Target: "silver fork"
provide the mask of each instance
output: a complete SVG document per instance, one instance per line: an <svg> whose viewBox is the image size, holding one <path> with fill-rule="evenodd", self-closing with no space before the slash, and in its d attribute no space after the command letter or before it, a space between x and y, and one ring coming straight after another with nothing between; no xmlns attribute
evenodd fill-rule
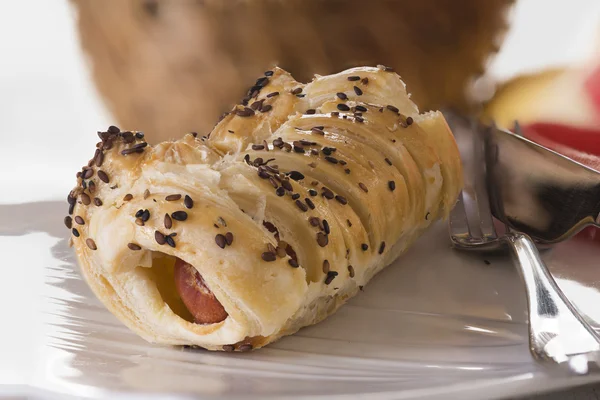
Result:
<svg viewBox="0 0 600 400"><path fill-rule="evenodd" d="M553 360L557 363L567 363L570 371L577 374L588 374L588 363L599 363L600 337L581 315L560 289L542 260L534 243L530 237L505 225L505 232L498 234L491 211L487 180L484 135L477 131L476 125L465 126L450 117L449 121L457 139L464 168L465 187L450 215L449 222L450 235L453 246L460 250L490 252L512 250L516 265L526 288L529 322L529 347L534 358L541 361Z"/></svg>

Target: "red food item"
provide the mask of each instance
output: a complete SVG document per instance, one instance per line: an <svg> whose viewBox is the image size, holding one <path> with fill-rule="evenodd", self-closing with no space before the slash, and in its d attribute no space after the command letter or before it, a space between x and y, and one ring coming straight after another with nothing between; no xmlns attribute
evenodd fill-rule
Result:
<svg viewBox="0 0 600 400"><path fill-rule="evenodd" d="M586 80L584 84L585 91L587 92L590 98L598 113L598 117L600 120L600 64L591 74Z"/></svg>

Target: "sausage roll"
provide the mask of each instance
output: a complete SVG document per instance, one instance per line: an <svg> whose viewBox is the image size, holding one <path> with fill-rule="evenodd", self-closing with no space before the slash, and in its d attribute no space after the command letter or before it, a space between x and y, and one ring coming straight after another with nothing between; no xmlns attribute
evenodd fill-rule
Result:
<svg viewBox="0 0 600 400"><path fill-rule="evenodd" d="M256 81L240 104L235 106L205 137L192 132L177 140L149 146L141 132L123 131L113 125L100 135L93 159L77 174L77 187L68 195L69 215L65 218L83 275L97 297L127 326L151 343L199 346L210 350L245 351L258 348L330 316L376 274L406 250L433 221L447 216L461 189L461 165L455 141L440 112L419 113L399 76L387 67L359 67L329 76L318 76L307 85L295 81L286 71L275 68Z"/></svg>

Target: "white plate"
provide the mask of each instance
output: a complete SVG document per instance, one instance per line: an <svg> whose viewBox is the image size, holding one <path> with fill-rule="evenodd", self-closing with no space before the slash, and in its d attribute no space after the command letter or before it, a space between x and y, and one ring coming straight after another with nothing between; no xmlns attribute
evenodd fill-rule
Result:
<svg viewBox="0 0 600 400"><path fill-rule="evenodd" d="M486 266L483 256L458 253L450 248L444 225L438 224L406 254L376 277L361 293L327 320L256 352L243 354L211 353L206 351L150 345L129 331L97 301L81 278L71 249L67 246L68 233L61 221L67 207L63 201L0 206L0 253L3 257L0 293L3 307L0 343L0 392L42 397L137 398L147 398L151 395L171 399L192 394L202 398L234 399L307 398L347 399L498 398L560 388L600 380L598 374L582 378L569 377L563 369L546 370L532 360L528 351L523 289L517 274L509 261L500 257L487 257L491 264ZM544 255L561 286L576 303L596 321L600 321L600 269L600 243L574 239Z"/></svg>

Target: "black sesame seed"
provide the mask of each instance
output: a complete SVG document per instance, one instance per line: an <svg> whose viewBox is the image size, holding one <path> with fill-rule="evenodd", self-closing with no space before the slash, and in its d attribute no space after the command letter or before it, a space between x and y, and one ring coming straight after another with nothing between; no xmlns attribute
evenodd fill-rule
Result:
<svg viewBox="0 0 600 400"><path fill-rule="evenodd" d="M242 117L250 117L254 115L256 113L252 109L248 107L245 107L242 109L237 108L234 112L237 116Z"/></svg>
<svg viewBox="0 0 600 400"><path fill-rule="evenodd" d="M427 212L425 216L425 220L428 220L430 215L430 212Z"/></svg>
<svg viewBox="0 0 600 400"><path fill-rule="evenodd" d="M354 269L352 265L348 265L349 276L350 278L354 278L355 274L355 273Z"/></svg>
<svg viewBox="0 0 600 400"><path fill-rule="evenodd" d="M307 111L306 109L306 114L311 115L315 114L316 112L316 110L314 109L308 109Z"/></svg>
<svg viewBox="0 0 600 400"><path fill-rule="evenodd" d="M345 104L338 104L337 107L338 110L343 111L350 111L350 107Z"/></svg>
<svg viewBox="0 0 600 400"><path fill-rule="evenodd" d="M143 152L143 148L137 148L133 147L131 148L125 149L121 151L121 154L125 156L130 154L139 153Z"/></svg>
<svg viewBox="0 0 600 400"><path fill-rule="evenodd" d="M129 201L133 199L133 195L131 194L126 194L123 199L123 201Z"/></svg>
<svg viewBox="0 0 600 400"><path fill-rule="evenodd" d="M173 194L165 197L165 200L168 201L176 201L180 199L181 199L182 195L180 194Z"/></svg>
<svg viewBox="0 0 600 400"><path fill-rule="evenodd" d="M96 187L96 183L95 185L94 181L90 181L88 184L88 189L92 194L95 193Z"/></svg>
<svg viewBox="0 0 600 400"><path fill-rule="evenodd" d="M368 189L366 185L363 183L361 182L357 185L366 193L368 193Z"/></svg>
<svg viewBox="0 0 600 400"><path fill-rule="evenodd" d="M268 105L263 105L260 109L259 111L263 113L265 113L271 111L273 107L272 106L267 104Z"/></svg>
<svg viewBox="0 0 600 400"><path fill-rule="evenodd" d="M64 223L67 228L70 229L72 228L72 218L70 216L66 216L64 219Z"/></svg>
<svg viewBox="0 0 600 400"><path fill-rule="evenodd" d="M275 72L271 71L267 71L263 74L267 77L269 77L273 76L273 73Z"/></svg>
<svg viewBox="0 0 600 400"><path fill-rule="evenodd" d="M327 274L330 270L330 264L328 260L324 260L322 266L323 273Z"/></svg>
<svg viewBox="0 0 600 400"><path fill-rule="evenodd" d="M233 232L227 232L225 236L226 241L227 245L231 245L233 243L234 237L232 233Z"/></svg>
<svg viewBox="0 0 600 400"><path fill-rule="evenodd" d="M291 198L294 200L296 200L300 198L300 194L296 193L292 194Z"/></svg>
<svg viewBox="0 0 600 400"><path fill-rule="evenodd" d="M291 91L291 94L296 95L301 93L303 89L301 88L296 88Z"/></svg>
<svg viewBox="0 0 600 400"><path fill-rule="evenodd" d="M80 235L79 231L75 228L74 229L73 227L72 232L75 237L79 237Z"/></svg>
<svg viewBox="0 0 600 400"><path fill-rule="evenodd" d="M340 99L343 100L347 100L348 98L346 94L342 92L338 92L337 94L336 92L336 96Z"/></svg>
<svg viewBox="0 0 600 400"><path fill-rule="evenodd" d="M171 247L175 248L176 246L176 244L172 236L170 234L169 236L165 236L166 243Z"/></svg>
<svg viewBox="0 0 600 400"><path fill-rule="evenodd" d="M305 153L305 149L303 147L299 146L293 146L293 148L296 153L300 153L304 154Z"/></svg>
<svg viewBox="0 0 600 400"><path fill-rule="evenodd" d="M381 254L384 252L386 244L384 243L386 242L381 242L378 253Z"/></svg>
<svg viewBox="0 0 600 400"><path fill-rule="evenodd" d="M276 92L269 93L266 97L269 98L271 98L279 95L280 93L276 91Z"/></svg>
<svg viewBox="0 0 600 400"><path fill-rule="evenodd" d="M139 139L143 139L144 137L144 133L142 132L136 132L135 135L136 138ZM194 132L191 133L194 134Z"/></svg>
<svg viewBox="0 0 600 400"><path fill-rule="evenodd" d="M327 276L324 283L327 285L329 285L334 279L338 274L338 272L334 271L329 271L327 274Z"/></svg>
<svg viewBox="0 0 600 400"><path fill-rule="evenodd" d="M145 210L141 209L137 211L135 215L135 218L140 218L144 212L144 211Z"/></svg>
<svg viewBox="0 0 600 400"><path fill-rule="evenodd" d="M367 85L369 83L369 79L366 77L362 79L361 82L362 84Z"/></svg>
<svg viewBox="0 0 600 400"><path fill-rule="evenodd" d="M346 79L349 81L359 81L361 79L360 76L350 76Z"/></svg>
<svg viewBox="0 0 600 400"><path fill-rule="evenodd" d="M138 245L134 243L128 243L128 248L134 251L138 251L141 250L141 246Z"/></svg>
<svg viewBox="0 0 600 400"><path fill-rule="evenodd" d="M361 244L361 249L364 251L368 250L368 246L369 247L366 243L362 243L364 244Z"/></svg>
<svg viewBox="0 0 600 400"><path fill-rule="evenodd" d="M277 188L276 192L277 196L281 197L284 196L285 192L285 189L282 187L278 187L280 188Z"/></svg>
<svg viewBox="0 0 600 400"><path fill-rule="evenodd" d="M316 227L320 225L320 221L318 217L310 217L309 220L310 225L314 227Z"/></svg>
<svg viewBox="0 0 600 400"><path fill-rule="evenodd" d="M406 124L410 126L411 125L412 125L414 121L412 117L410 117L410 116L406 118Z"/></svg>
<svg viewBox="0 0 600 400"><path fill-rule="evenodd" d="M313 189L309 189L309 191L308 191L310 195L314 197L315 196L319 193Z"/></svg>
<svg viewBox="0 0 600 400"><path fill-rule="evenodd" d="M72 215L74 211L75 205L76 204L71 204L69 205L68 214L71 215Z"/></svg>
<svg viewBox="0 0 600 400"><path fill-rule="evenodd" d="M385 158L385 162L389 165L391 165L389 166L393 165L391 160L390 160L387 158Z"/></svg>
<svg viewBox="0 0 600 400"><path fill-rule="evenodd" d="M333 192L329 189L327 187L323 187L322 189L322 193L323 197L324 197L330 200L334 198L335 196Z"/></svg>
<svg viewBox="0 0 600 400"><path fill-rule="evenodd" d="M310 198L305 198L305 202L308 206L309 208L314 210L315 209L315 205L314 204Z"/></svg>
<svg viewBox="0 0 600 400"><path fill-rule="evenodd" d="M168 213L166 213L164 217L164 225L166 229L171 229L173 224L172 221L172 220Z"/></svg>
<svg viewBox="0 0 600 400"><path fill-rule="evenodd" d="M355 119L356 122L362 123L364 122L364 118L360 117L361 116L356 116Z"/></svg>
<svg viewBox="0 0 600 400"><path fill-rule="evenodd" d="M185 207L189 209L193 208L194 204L193 200L192 199L189 195L186 195L184 199L184 203Z"/></svg>
<svg viewBox="0 0 600 400"><path fill-rule="evenodd" d="M276 254L272 252L265 252L263 253L262 253L261 257L264 261L269 262L275 261L277 258Z"/></svg>
<svg viewBox="0 0 600 400"><path fill-rule="evenodd" d="M299 265L297 261L293 259L289 259L291 260L288 260L288 264L292 267L294 268L298 268Z"/></svg>
<svg viewBox="0 0 600 400"><path fill-rule="evenodd" d="M81 225L85 225L85 223L84 219L80 216L75 216L74 220L77 224Z"/></svg>
<svg viewBox="0 0 600 400"><path fill-rule="evenodd" d="M328 242L328 236L325 234L321 232L318 232L316 238L317 236L317 242L321 248L327 246Z"/></svg>
<svg viewBox="0 0 600 400"><path fill-rule="evenodd" d="M111 125L110 127L109 125L107 132L111 134L116 134L120 133L120 129L117 127L113 125Z"/></svg>
<svg viewBox="0 0 600 400"><path fill-rule="evenodd" d="M306 212L308 209L307 205L300 200L296 200L295 203L299 209L303 212Z"/></svg>
<svg viewBox="0 0 600 400"><path fill-rule="evenodd" d="M348 218L347 221L346 220L348 227L352 227L352 224L350 220Z"/></svg>
<svg viewBox="0 0 600 400"><path fill-rule="evenodd" d="M346 165L347 163L347 162L343 160L339 160L340 165Z"/></svg>
<svg viewBox="0 0 600 400"><path fill-rule="evenodd" d="M155 238L156 242L160 245L164 245L166 242L166 238L164 234L163 235L159 230L155 231Z"/></svg>
<svg viewBox="0 0 600 400"><path fill-rule="evenodd" d="M82 193L81 196L81 200L84 205L89 205L91 202L91 198L86 193Z"/></svg>
<svg viewBox="0 0 600 400"><path fill-rule="evenodd" d="M323 219L322 222L323 227L323 231L327 234L330 234L330 227L327 220Z"/></svg>
<svg viewBox="0 0 600 400"><path fill-rule="evenodd" d="M284 189L290 191L290 192L293 191L293 187L291 183L287 180L283 180L281 184Z"/></svg>
<svg viewBox="0 0 600 400"><path fill-rule="evenodd" d="M330 156L326 156L325 159L327 161L331 163L336 164L338 163L338 160L335 158Z"/></svg>
<svg viewBox="0 0 600 400"><path fill-rule="evenodd" d="M356 95L360 96L364 93L363 92L361 89L356 86L353 87L355 94L356 92Z"/></svg>
<svg viewBox="0 0 600 400"><path fill-rule="evenodd" d="M107 174L103 171L102 170L98 170L97 174L99 178L99 179L105 183L109 183L109 178Z"/></svg>
<svg viewBox="0 0 600 400"><path fill-rule="evenodd" d="M399 113L399 109L396 107L392 105L387 105L386 108L391 111L395 113Z"/></svg>
<svg viewBox="0 0 600 400"><path fill-rule="evenodd" d="M396 187L395 182L393 181L389 181L388 184L389 189L392 191L394 191Z"/></svg>
<svg viewBox="0 0 600 400"><path fill-rule="evenodd" d="M304 179L304 175L301 173L297 171L292 171L289 173L289 177L294 180L297 181Z"/></svg>
<svg viewBox="0 0 600 400"><path fill-rule="evenodd" d="M337 201L343 205L346 205L348 202L346 198L342 196L338 195L336 195L335 198Z"/></svg>
<svg viewBox="0 0 600 400"><path fill-rule="evenodd" d="M82 178L84 179L88 179L92 177L94 173L94 170L90 168L91 169L86 169L83 173Z"/></svg>
<svg viewBox="0 0 600 400"><path fill-rule="evenodd" d="M367 112L368 110L367 108L361 105L357 105L354 109L360 112Z"/></svg>
<svg viewBox="0 0 600 400"><path fill-rule="evenodd" d="M227 243L226 237L225 236L221 234L217 234L215 237L215 241L218 246L223 249L224 249Z"/></svg>
<svg viewBox="0 0 600 400"><path fill-rule="evenodd" d="M264 150L264 145L260 144L253 144L252 146L252 150Z"/></svg>
<svg viewBox="0 0 600 400"><path fill-rule="evenodd" d="M97 250L97 248L96 244L93 239L89 238L87 239L86 240L86 245L92 250Z"/></svg>

